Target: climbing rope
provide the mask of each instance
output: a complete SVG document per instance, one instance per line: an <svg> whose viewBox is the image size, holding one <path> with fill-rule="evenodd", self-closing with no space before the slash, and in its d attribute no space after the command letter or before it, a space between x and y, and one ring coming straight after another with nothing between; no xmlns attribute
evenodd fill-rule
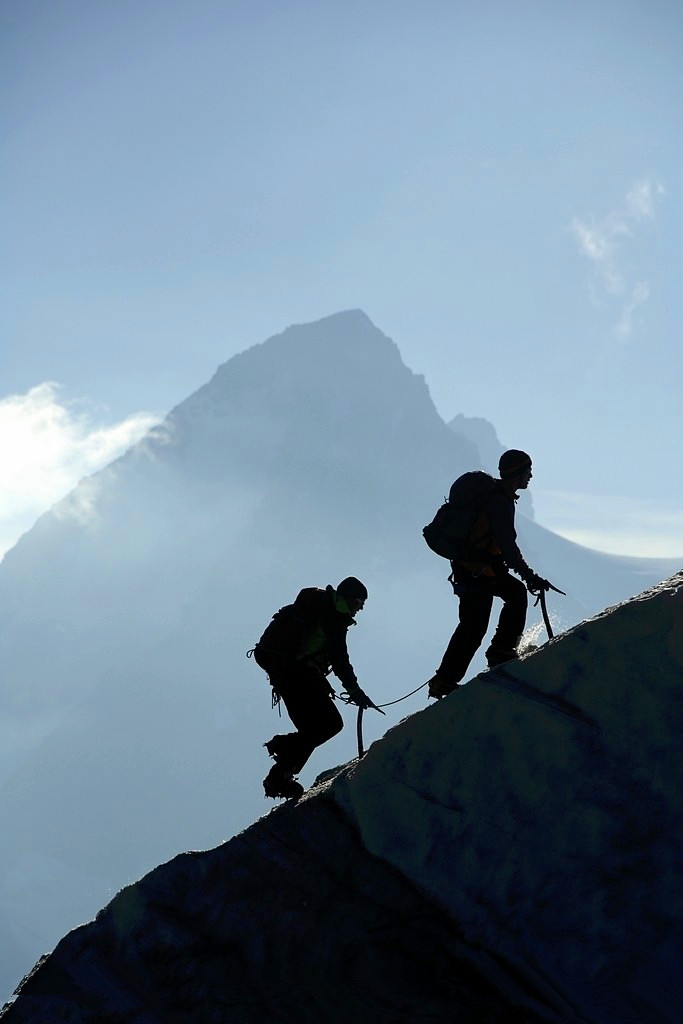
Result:
<svg viewBox="0 0 683 1024"><path fill-rule="evenodd" d="M549 639L553 639L554 635L547 610L545 597L546 587L542 587L536 597L535 606L540 605L543 618ZM364 708L358 705L357 723L356 734L357 732L358 755L359 759L363 757L365 753L363 739L362 724ZM379 711L384 708L395 705L412 696L428 685L428 680L405 695L392 701L379 705L372 704L371 707ZM280 699L274 690L272 703L274 708L277 704L279 714L281 715ZM346 704L355 703L348 695L338 694L339 698ZM566 596L564 592L548 583L547 588ZM253 648L246 653L248 658L253 657Z"/></svg>
<svg viewBox="0 0 683 1024"><path fill-rule="evenodd" d="M364 750L362 728L362 723L364 708L358 705L357 726L356 730L357 734L358 754L359 759L364 756ZM372 705L377 710L397 704L418 692L428 684L428 681L422 684L402 697L392 701L379 705ZM351 699L340 694L340 699L346 703L354 703Z"/></svg>
<svg viewBox="0 0 683 1024"><path fill-rule="evenodd" d="M542 614L549 639L553 639L554 637L547 609L545 596L547 588L543 587L539 591L536 598L535 606L540 604ZM362 722L364 709L359 705L357 719L357 728L358 756L360 760L364 755L364 750L362 728ZM429 680L408 693L404 696L393 701L378 705L373 705L377 710L397 704L418 692L418 691L428 684ZM548 583L548 588L566 597L564 592L555 587ZM347 703L352 703L351 699L341 698Z"/></svg>

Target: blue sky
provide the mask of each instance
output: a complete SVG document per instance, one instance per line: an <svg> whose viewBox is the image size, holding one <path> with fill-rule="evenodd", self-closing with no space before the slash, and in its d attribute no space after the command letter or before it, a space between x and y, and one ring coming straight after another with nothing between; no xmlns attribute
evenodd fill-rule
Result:
<svg viewBox="0 0 683 1024"><path fill-rule="evenodd" d="M680 188L683 9L675 2L376 2L105 0L5 0L0 9L0 82L3 321L0 361L0 550L73 480L97 467L210 377L220 362L290 325L359 306L396 341L410 369L425 375L438 408L446 420L459 412L492 420L503 443L534 454L534 499L540 521L595 547L632 554L683 554L683 484L680 467L683 367L678 249L683 219Z"/></svg>

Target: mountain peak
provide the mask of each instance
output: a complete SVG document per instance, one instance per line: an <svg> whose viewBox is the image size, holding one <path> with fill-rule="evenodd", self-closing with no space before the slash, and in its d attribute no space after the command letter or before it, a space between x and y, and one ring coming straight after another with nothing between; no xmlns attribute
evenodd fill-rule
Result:
<svg viewBox="0 0 683 1024"><path fill-rule="evenodd" d="M345 381L347 376L345 368L355 367L355 379L359 385L358 369L379 373L388 369L396 372L400 367L404 373L412 375L403 364L399 350L395 343L380 331L362 310L356 309L336 313L316 321L292 325L220 366L215 377L219 379L243 369L243 364L261 365L266 358L272 367L286 371L293 360L297 365L297 374L305 368L301 360L309 360L311 372L319 373L328 367L327 385L333 392L336 384L335 374L341 371Z"/></svg>
<svg viewBox="0 0 683 1024"><path fill-rule="evenodd" d="M313 487L318 476L320 487L335 489L357 471L371 490L385 489L387 494L406 487L399 467L408 457L415 484L428 488L428 466L438 480L436 466L478 464L476 446L448 429L434 407L425 379L407 368L395 343L380 331L363 311L350 309L311 323L295 325L223 363L212 379L175 409L167 419L167 427L177 447L188 448L197 464L204 464L211 474L219 473L215 458L206 463L207 440L216 438L224 473L226 452L256 472L260 465L271 479L299 465L305 467ZM413 460L413 453L429 435L429 445Z"/></svg>

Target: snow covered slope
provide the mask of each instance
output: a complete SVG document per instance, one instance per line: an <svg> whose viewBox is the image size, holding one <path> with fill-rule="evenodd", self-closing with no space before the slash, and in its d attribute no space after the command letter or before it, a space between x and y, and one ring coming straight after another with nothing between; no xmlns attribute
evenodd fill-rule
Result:
<svg viewBox="0 0 683 1024"><path fill-rule="evenodd" d="M683 574L579 626L520 661L482 675L449 697L400 723L332 781L315 787L298 805L285 805L216 850L182 855L121 892L94 922L68 935L31 976L2 1016L3 1024L33 1024L62 1019L78 1024L169 1024L176 1021L321 1024L468 1022L583 1024L679 1024L683 983L683 758L679 741L683 726Z"/></svg>

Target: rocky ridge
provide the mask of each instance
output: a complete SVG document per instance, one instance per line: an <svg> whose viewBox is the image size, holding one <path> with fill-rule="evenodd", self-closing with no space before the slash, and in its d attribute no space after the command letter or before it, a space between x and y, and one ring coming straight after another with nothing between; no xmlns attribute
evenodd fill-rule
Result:
<svg viewBox="0 0 683 1024"><path fill-rule="evenodd" d="M683 726L683 574L576 627L524 658L479 676L449 697L406 719L329 781L313 787L297 805L285 804L215 850L181 855L120 892L95 921L69 934L24 982L17 997L0 1016L4 1024L37 1024L61 1019L76 1024L171 1024L179 1021L320 1024L463 1022L582 1024L677 1024L683 985L677 967L683 952L683 761L678 740Z"/></svg>

